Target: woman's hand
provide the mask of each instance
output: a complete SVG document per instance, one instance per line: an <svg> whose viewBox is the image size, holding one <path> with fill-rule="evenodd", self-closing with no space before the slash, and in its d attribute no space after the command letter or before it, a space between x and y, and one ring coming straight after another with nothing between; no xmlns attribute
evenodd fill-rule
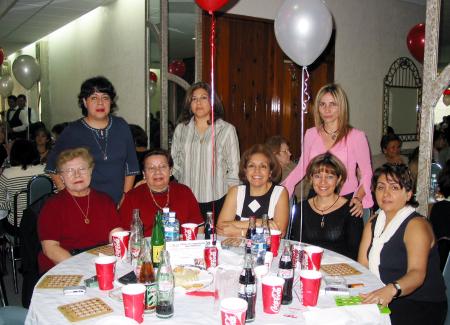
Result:
<svg viewBox="0 0 450 325"><path fill-rule="evenodd" d="M217 234L222 236L233 237L241 237L242 234L244 230L243 228L240 228L230 222L226 222L226 223L217 224L216 228L217 230Z"/></svg>
<svg viewBox="0 0 450 325"><path fill-rule="evenodd" d="M362 217L363 215L363 209L362 200L356 197L353 197L350 202L349 207L350 205L351 209L350 211L352 216L357 217Z"/></svg>
<svg viewBox="0 0 450 325"><path fill-rule="evenodd" d="M384 306L388 306L388 304L392 301L394 296L396 292L396 289L390 284L389 284L384 287L366 294L362 294L362 292L360 295L363 299L362 303L369 304L378 304Z"/></svg>

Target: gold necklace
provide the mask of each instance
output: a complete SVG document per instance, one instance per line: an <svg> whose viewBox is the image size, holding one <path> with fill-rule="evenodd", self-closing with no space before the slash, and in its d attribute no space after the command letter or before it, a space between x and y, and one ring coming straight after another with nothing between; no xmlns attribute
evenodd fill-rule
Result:
<svg viewBox="0 0 450 325"><path fill-rule="evenodd" d="M159 209L160 210L169 206L170 193L169 192L170 186L168 186L167 189L167 197L166 204L162 207L157 203L153 194L152 190L148 186L151 196L151 197L154 203Z"/></svg>
<svg viewBox="0 0 450 325"><path fill-rule="evenodd" d="M325 133L329 135L333 141L335 141L337 137L338 133L338 129L332 132L327 131L324 124L322 126Z"/></svg>
<svg viewBox="0 0 450 325"><path fill-rule="evenodd" d="M315 198L318 196L314 196L312 202L313 200L313 205L316 210L320 211L322 217L321 220L321 228L324 228L324 212L332 208L336 203L339 200L340 196L338 196L334 203L327 208L325 209L321 209L317 208L315 201Z"/></svg>
<svg viewBox="0 0 450 325"><path fill-rule="evenodd" d="M81 207L73 196L69 193L69 194L72 198L75 203L79 209L84 218L85 225L90 223L90 219L88 218L90 203L90 191L88 194L88 200L86 213L85 214Z"/></svg>

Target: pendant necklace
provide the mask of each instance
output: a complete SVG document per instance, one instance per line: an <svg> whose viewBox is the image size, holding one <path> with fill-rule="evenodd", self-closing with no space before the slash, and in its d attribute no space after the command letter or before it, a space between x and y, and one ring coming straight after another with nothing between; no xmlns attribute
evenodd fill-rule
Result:
<svg viewBox="0 0 450 325"><path fill-rule="evenodd" d="M169 206L169 200L170 196L169 189L171 187L167 187L167 197L166 204L162 207L159 205L155 199L155 198L151 189L149 187L149 189L151 196L152 199L154 203L159 209L159 210L163 210L163 208L165 208Z"/></svg>
<svg viewBox="0 0 450 325"><path fill-rule="evenodd" d="M322 126L325 133L329 135L333 141L335 141L337 137L338 133L338 129L332 132L327 131L324 124Z"/></svg>
<svg viewBox="0 0 450 325"><path fill-rule="evenodd" d="M101 129L98 131L100 135L99 136L100 138L104 138L105 146L104 151L97 137L96 131L92 130L94 138L102 154L103 158L104 161L108 160L107 151L108 142L107 133L105 130Z"/></svg>
<svg viewBox="0 0 450 325"><path fill-rule="evenodd" d="M317 208L315 201L315 198L318 196L314 196L312 202L313 200L313 205L316 210L320 211L322 218L321 217L321 222L320 224L321 228L324 228L324 219L325 217L324 212L332 208L336 203L339 200L340 196L338 196L334 203L327 208L325 209L321 209Z"/></svg>
<svg viewBox="0 0 450 325"><path fill-rule="evenodd" d="M88 218L90 203L90 192L89 192L87 200L87 206L86 213L83 211L81 207L73 196L69 193L69 194L72 198L75 203L79 209L84 218L84 222L85 224L89 224L90 223L90 219Z"/></svg>

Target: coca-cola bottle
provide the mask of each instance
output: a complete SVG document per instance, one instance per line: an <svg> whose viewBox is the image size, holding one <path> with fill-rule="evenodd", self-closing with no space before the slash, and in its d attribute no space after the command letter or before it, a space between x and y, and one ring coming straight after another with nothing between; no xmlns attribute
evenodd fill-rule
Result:
<svg viewBox="0 0 450 325"><path fill-rule="evenodd" d="M157 298L157 285L155 281L155 275L153 267L151 255L151 251L145 238L142 242L142 246L140 256L140 270L138 278L138 282L144 284L146 288L144 304L145 309L144 313L152 313L155 311Z"/></svg>
<svg viewBox="0 0 450 325"><path fill-rule="evenodd" d="M205 225L204 236L205 240L207 240L211 238L211 233L214 232L214 224L213 213L209 211L206 215L206 220Z"/></svg>
<svg viewBox="0 0 450 325"><path fill-rule="evenodd" d="M140 213L139 209L133 209L132 216L132 221L130 227L130 235L128 251L129 256L127 259L132 265L135 270L137 276L138 274L136 271L137 266L143 237L143 224L140 218Z"/></svg>
<svg viewBox="0 0 450 325"><path fill-rule="evenodd" d="M160 318L169 318L173 316L174 312L174 307L173 303L174 297L174 276L171 268L169 252L166 250L164 250L161 255L161 261L160 266L158 270L157 277L157 297L156 316Z"/></svg>
<svg viewBox="0 0 450 325"><path fill-rule="evenodd" d="M218 264L218 249L216 246L215 234L214 231L211 235L210 241L208 241L205 247L204 252L204 257L206 269L210 268L211 267L216 267Z"/></svg>
<svg viewBox="0 0 450 325"><path fill-rule="evenodd" d="M266 249L267 251L271 251L271 234L270 230L269 219L267 214L263 214L262 216L262 220L263 236L266 242Z"/></svg>
<svg viewBox="0 0 450 325"><path fill-rule="evenodd" d="M256 217L254 216L250 216L249 221L249 226L247 230L246 237L246 239L252 240L254 235L256 234Z"/></svg>
<svg viewBox="0 0 450 325"><path fill-rule="evenodd" d="M294 273L292 262L291 250L289 241L285 241L284 248L283 252L280 259L279 266L278 276L285 280L283 287L282 298L282 304L285 305L292 303L292 292Z"/></svg>
<svg viewBox="0 0 450 325"><path fill-rule="evenodd" d="M256 293L256 279L253 267L253 259L251 253L246 252L244 258L244 267L240 274L239 281L239 290L238 297L243 299L247 301L248 307L246 313L246 322L251 322L255 320Z"/></svg>

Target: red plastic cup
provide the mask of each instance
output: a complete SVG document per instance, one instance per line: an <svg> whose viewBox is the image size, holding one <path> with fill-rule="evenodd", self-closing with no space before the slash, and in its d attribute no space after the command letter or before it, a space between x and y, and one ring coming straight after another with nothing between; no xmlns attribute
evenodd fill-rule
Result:
<svg viewBox="0 0 450 325"><path fill-rule="evenodd" d="M283 287L285 280L282 278L275 276L267 276L262 279L262 288L263 308L264 312L270 314L277 314L280 309L282 298Z"/></svg>
<svg viewBox="0 0 450 325"><path fill-rule="evenodd" d="M277 230L271 230L271 252L272 252L274 257L278 256L278 252L280 244L281 236L281 231Z"/></svg>
<svg viewBox="0 0 450 325"><path fill-rule="evenodd" d="M314 270L318 271L320 269L322 257L323 255L323 250L321 247L315 246L307 246L303 248L303 258L305 258L307 262L307 269L310 270Z"/></svg>
<svg viewBox="0 0 450 325"><path fill-rule="evenodd" d="M181 225L182 230L183 240L187 241L190 240L196 240L197 238L198 229L198 225L194 223L185 223Z"/></svg>
<svg viewBox="0 0 450 325"><path fill-rule="evenodd" d="M130 232L126 231L117 231L119 232L114 232L112 235L112 244L113 242L114 253L118 260L123 261L125 261L127 257L127 253L130 234Z"/></svg>
<svg viewBox="0 0 450 325"><path fill-rule="evenodd" d="M248 303L244 299L231 297L232 298L226 298L222 300L220 306L222 325L245 325L246 317L246 312L248 307Z"/></svg>
<svg viewBox="0 0 450 325"><path fill-rule="evenodd" d="M301 270L300 273L300 282L302 294L303 302L303 306L316 306L318 298L321 281L322 276L321 272L313 270Z"/></svg>
<svg viewBox="0 0 450 325"><path fill-rule="evenodd" d="M96 275L97 275L99 287L100 290L108 290L113 289L113 283L115 275L115 267L117 259L115 256L101 256L96 258L95 259Z"/></svg>
<svg viewBox="0 0 450 325"><path fill-rule="evenodd" d="M122 287L122 293L125 315L127 317L133 319L139 323L143 323L144 305L144 300L146 288L144 284L129 284Z"/></svg>

